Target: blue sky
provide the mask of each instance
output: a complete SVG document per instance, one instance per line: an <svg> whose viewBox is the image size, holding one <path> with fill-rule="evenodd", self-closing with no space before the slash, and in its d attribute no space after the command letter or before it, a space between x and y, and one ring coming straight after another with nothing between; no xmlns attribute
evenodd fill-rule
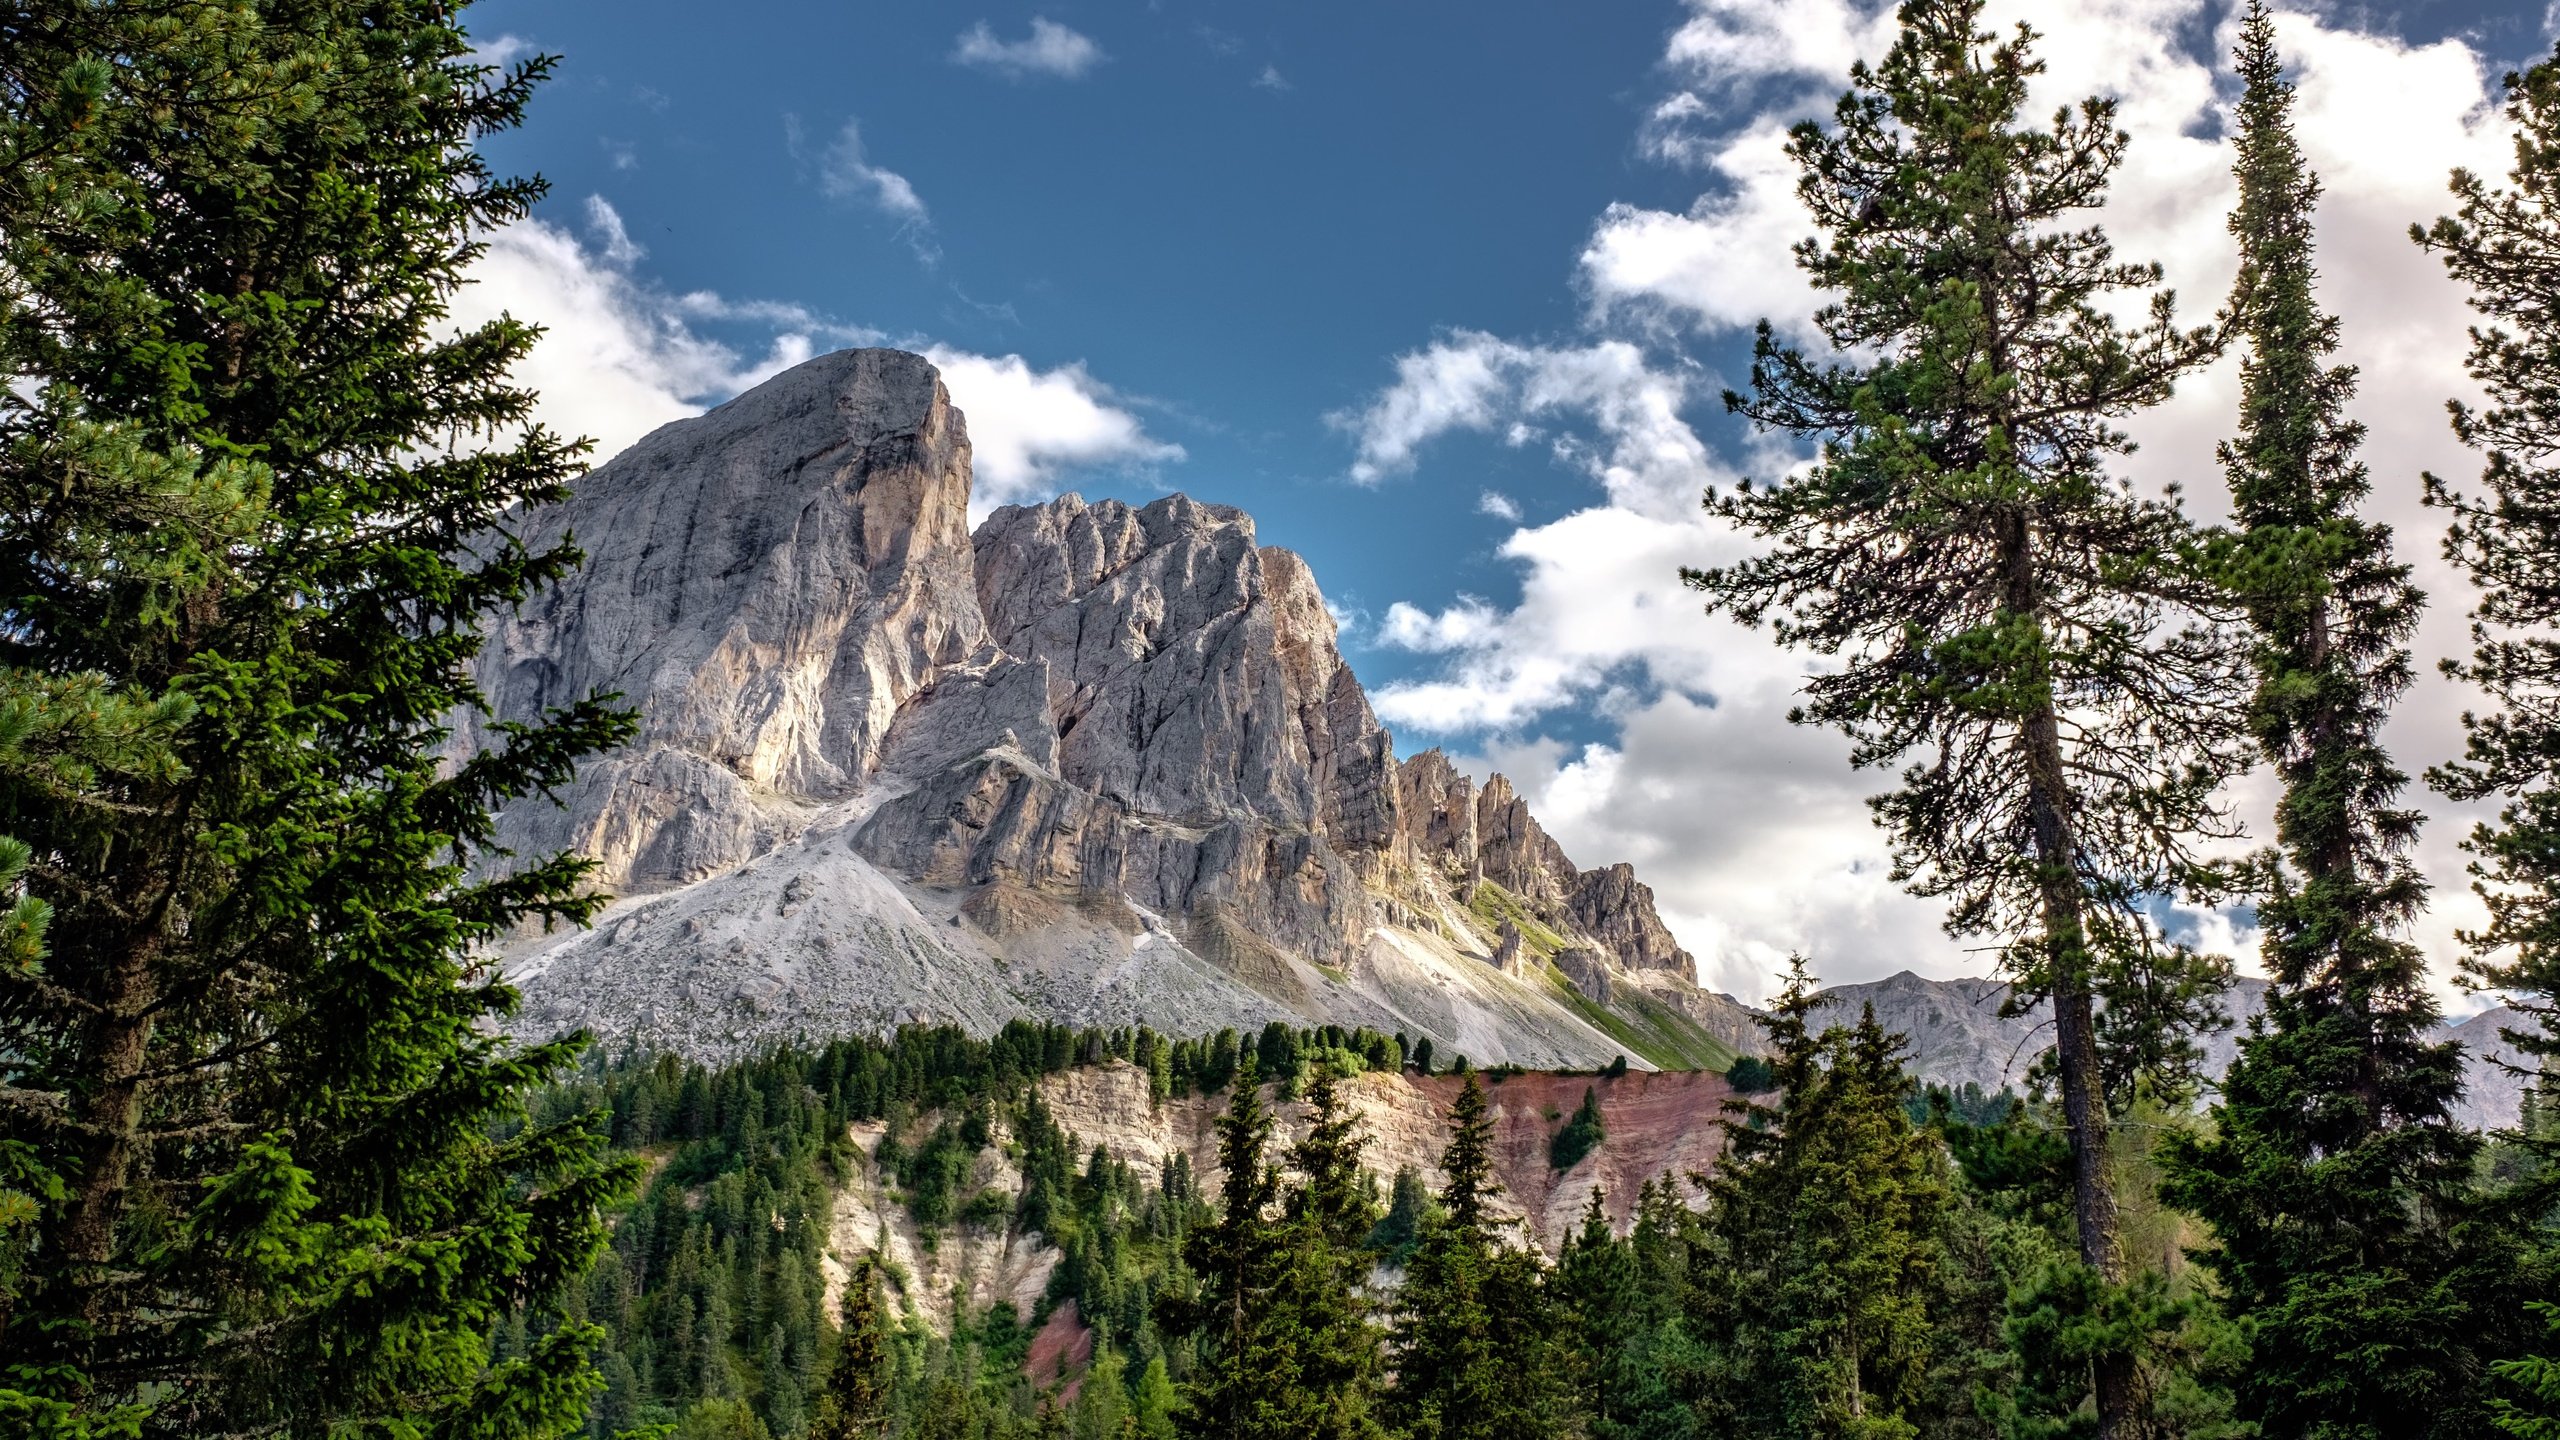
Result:
<svg viewBox="0 0 2560 1440"><path fill-rule="evenodd" d="M1269 540L1306 551L1337 604L1506 590L1512 577L1491 551L1509 527L1476 509L1480 489L1502 489L1534 516L1586 501L1587 485L1535 454L1461 441L1408 484L1348 486L1353 441L1324 417L1359 405L1390 378L1390 358L1457 324L1515 336L1569 331L1582 307L1566 278L1593 216L1613 200L1684 206L1695 183L1637 153L1636 137L1678 9L1656 4L1470 6L1461 25L1450 7L1413 4L1056 6L983 12L999 40L1028 39L1034 15L1091 37L1105 57L1077 77L956 64L957 39L982 12L910 5L739 6L710 26L697 5L497 3L475 9L477 30L518 35L564 58L526 129L492 147L500 160L553 180L547 212L577 224L587 195L606 197L663 286L792 300L849 323L1049 365L1081 360L1187 459L1133 474L1105 469L1075 475L1079 489L1134 497L1172 486L1248 508ZM826 154L855 123L866 163L902 176L926 209L923 223L882 208L871 193L825 194ZM1405 669L1412 657L1391 650L1364 659L1363 672ZM708 327L754 350L752 327Z"/></svg>
<svg viewBox="0 0 2560 1440"><path fill-rule="evenodd" d="M538 222L499 248L479 300L553 323L561 338L537 375L563 419L618 443L809 350L856 342L935 346L981 441L982 489L1150 496L1174 488L1250 510L1267 540L1303 551L1349 625L1345 645L1408 752L1433 741L1513 775L1581 864L1634 859L1714 982L1754 994L1780 955L1803 946L1831 978L1980 968L1889 886L1837 744L1783 730L1795 660L1698 617L1671 570L1728 545L1693 514L1699 486L1790 460L1736 431L1715 399L1756 317L1798 325L1811 306L1784 257L1796 234L1774 127L1827 105L1853 56L1880 52L1890 19L1873 0L1588 0L1584 3L762 5L711 11L654 0L489 0L469 21L491 54L560 53L527 127L489 146L497 163L552 179ZM2303 63L2306 109L2336 146L2325 232L2334 301L2377 377L2422 399L2404 423L2374 416L2377 472L2467 468L2432 416L2457 377L2461 307L2399 238L2458 158L2497 168L2489 82L2548 43L2539 9L2430 3L2302 11L2282 32ZM2120 93L2137 147L2110 222L2129 253L2160 255L2199 313L2222 283L2216 57L2232 17L2212 0L2108 0L2037 8L2056 93ZM2207 378L2145 434L2154 478L2194 479L2228 410L2227 379ZM2444 749L2458 697L2420 698L2409 721L2412 750ZM2459 862L2444 824L2428 868L2459 891ZM2458 605L2441 605L2436 635L2458 634Z"/></svg>

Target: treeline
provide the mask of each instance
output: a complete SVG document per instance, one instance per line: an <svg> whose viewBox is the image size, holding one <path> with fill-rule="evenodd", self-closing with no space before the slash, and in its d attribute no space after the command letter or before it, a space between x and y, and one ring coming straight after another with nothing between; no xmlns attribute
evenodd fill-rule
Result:
<svg viewBox="0 0 2560 1440"><path fill-rule="evenodd" d="M2070 1128L2054 1105L1918 1089L1871 1010L1857 1024L1811 1029L1811 979L1799 965L1769 1018L1760 1087L1727 1102L1727 1153L1693 1206L1666 1177L1624 1201L1632 1214L1616 1224L1600 1191L1553 1263L1500 1214L1486 1076L1464 1074L1436 1193L1405 1170L1385 1205L1329 1066L1303 1077L1304 1137L1275 1145L1272 1087L1243 1071L1220 1120L1213 1195L1180 1157L1147 1177L1062 1133L1026 1090L998 1126L962 1133L965 1146L999 1145L1024 1178L1002 1207L951 1223L991 1234L1040 1232L1067 1252L1034 1312L959 1307L947 1333L898 1317L912 1280L856 1236L838 1331L815 1335L805 1367L791 1338L769 1342L763 1369L736 1361L725 1390L662 1397L638 1418L671 1422L685 1440L895 1436L923 1440L1125 1436L1536 1437L1647 1440L1779 1435L2015 1440L2095 1432L2098 1378L2112 1361L2131 1385L2127 1435L2223 1440L2269 1433L2244 1411L2266 1384L2256 1330L2182 1251L2207 1239L2192 1218L2157 1208L2123 1217L2126 1247L2152 1258L2129 1284L2109 1285L2078 1257ZM2554 1421L2551 1361L2528 1353L2462 1372L2436 1402L2477 1432L2534 1435ZM2163 1153L2212 1133L2195 1111L2145 1101L2127 1110L2109 1163L2122 1179L2155 1172ZM1088 1368L1025 1373L1030 1335L1069 1300L1095 1334ZM2531 1154L2512 1140L2480 1182L2487 1200L2531 1193L2508 1175ZM605 1436L625 1415L599 1405L594 1432ZM957 1100L963 1115L987 1113L987 1096Z"/></svg>
<svg viewBox="0 0 2560 1440"><path fill-rule="evenodd" d="M1020 1371L1031 1333L1055 1305L1072 1301L1102 1343L1095 1404L1113 1391L1164 1396L1169 1356L1154 1316L1192 1226L1209 1213L1185 1157L1142 1175L1098 1148L1083 1151L1043 1105L1035 1082L1071 1067L1126 1063L1147 1072L1155 1101L1223 1091L1242 1073L1284 1098L1314 1080L1402 1066L1404 1039L1359 1028L1271 1026L1177 1041L1145 1027L1083 1028L1016 1020L986 1039L952 1027L907 1026L884 1038L849 1037L810 1051L782 1050L716 1069L669 1055L628 1054L544 1091L532 1108L537 1125L589 1123L648 1165L639 1199L614 1217L610 1242L559 1319L601 1330L592 1352L602 1383L587 1424L597 1438L668 1423L687 1436L799 1435L808 1424L817 1383L835 1352L834 1319L823 1302L834 1198L862 1162L849 1127L882 1122L885 1131L870 1155L924 1234L1034 1236L1063 1252L1041 1305L1026 1325L1009 1306L960 1315L949 1335L919 1324L883 1342L901 1366L900 1402L1032 1417L1041 1399ZM1403 1215L1375 1239L1383 1254L1411 1242L1419 1193L1407 1176ZM545 1329L521 1313L499 1329L500 1355L528 1353ZM970 1185L982 1157L998 1147L1020 1182L1012 1188Z"/></svg>

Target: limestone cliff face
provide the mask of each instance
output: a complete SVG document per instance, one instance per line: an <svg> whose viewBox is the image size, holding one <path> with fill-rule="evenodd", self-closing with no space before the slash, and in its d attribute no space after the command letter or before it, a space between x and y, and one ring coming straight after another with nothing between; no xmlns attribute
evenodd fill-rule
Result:
<svg viewBox="0 0 2560 1440"><path fill-rule="evenodd" d="M1720 1018L1732 1002L1694 991L1692 969L1627 866L1579 871L1502 776L1475 783L1435 750L1400 763L1348 663L1314 577L1298 555L1262 544L1243 512L1174 494L1142 506L1075 496L997 510L970 534L967 428L926 361L897 351L850 351L808 362L701 418L664 427L588 477L573 500L525 523L537 543L571 533L590 555L584 571L497 624L479 674L502 719L525 719L590 692L619 691L642 712L640 741L585 771L559 808L529 802L502 822L518 853L584 850L624 900L595 933L525 942L513 957L532 1027L581 1024L701 1053L912 1018L991 1026L1018 1014L1194 1031L1285 1016L1426 1034L1481 1061L1600 1063L1626 1046L1589 1013L1663 985L1662 1014ZM1534 948L1478 902L1490 882L1540 926Z"/></svg>
<svg viewBox="0 0 2560 1440"><path fill-rule="evenodd" d="M596 693L619 692L642 716L638 742L590 766L568 793L566 809L523 805L508 813L503 840L524 854L574 848L600 860L602 880L622 892L662 889L729 870L798 831L808 804L850 797L870 778L897 712L938 667L963 660L985 642L968 537L969 448L965 425L927 361L901 352L863 349L818 358L697 419L663 427L590 475L571 501L530 518L528 540L540 547L569 534L588 555L583 571L496 624L477 672L499 715L523 719Z"/></svg>
<svg viewBox="0 0 2560 1440"><path fill-rule="evenodd" d="M1334 645L1333 628L1298 558L1258 546L1248 516L1176 495L1139 509L1070 495L1038 507L1006 507L987 518L976 539L977 585L993 639L1013 661L945 681L956 692L1037 683L1046 700L1039 743L965 753L882 806L856 841L863 853L890 871L939 885L1019 883L1114 899L1190 922L1198 942L1232 964L1279 979L1270 948L1343 969L1355 958L1374 919L1361 872L1335 842L1337 823L1362 836L1377 831L1375 767L1387 741Z"/></svg>

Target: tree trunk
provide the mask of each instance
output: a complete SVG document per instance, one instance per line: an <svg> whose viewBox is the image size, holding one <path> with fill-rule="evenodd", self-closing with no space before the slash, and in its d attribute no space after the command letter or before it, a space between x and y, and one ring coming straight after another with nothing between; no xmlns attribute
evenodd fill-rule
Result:
<svg viewBox="0 0 2560 1440"><path fill-rule="evenodd" d="M95 1087L77 1111L85 1137L62 1232L63 1251L79 1290L79 1313L93 1338L102 1319L115 1255L115 1232L131 1180L142 1101L142 1077L153 1027L157 995L152 973L159 942L155 937L128 946L104 975L99 1012L92 1025L90 1061Z"/></svg>
<svg viewBox="0 0 2560 1440"><path fill-rule="evenodd" d="M2071 796L2061 750L2058 717L2049 699L2023 721L2021 744L2028 777L2030 817L2037 854L2042 929L2064 1113L2072 1150L2075 1222L2082 1260L2111 1284L2123 1279L2116 1229L2116 1204L2107 1170L2108 1114L2095 1038L2084 893L2075 870ZM2013 613L2035 617L2041 638L2040 591L2035 574L2031 530L2023 515L2005 520L2001 536L2008 605ZM2132 1434L2133 1376L2129 1357L2101 1356L2094 1368L2099 1440L2120 1440Z"/></svg>

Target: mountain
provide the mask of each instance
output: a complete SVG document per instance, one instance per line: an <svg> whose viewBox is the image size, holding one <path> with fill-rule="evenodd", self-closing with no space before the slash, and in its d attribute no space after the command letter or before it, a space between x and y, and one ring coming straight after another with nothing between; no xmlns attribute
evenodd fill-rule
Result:
<svg viewBox="0 0 2560 1440"><path fill-rule="evenodd" d="M707 414L663 427L589 475L568 502L521 518L528 544L572 538L588 555L582 571L495 621L476 672L494 715L457 732L457 751L498 742L498 728L591 693L620 693L642 717L638 741L501 818L501 842L520 855L578 849L618 898L589 932L520 936L501 958L527 999L516 1025L537 1034L569 1027L715 1059L779 1040L947 1019L984 1032L1018 1015L1192 1033L1277 1020L1398 1030L1485 1063L1719 1065L1751 1040L1749 1010L1693 985L1694 966L1627 865L1577 868L1500 775L1478 784L1434 750L1400 760L1343 655L1314 577L1297 554L1259 544L1250 516L1174 494L1140 507L1076 497L999 509L971 527L968 429L927 360L895 350L848 350L806 362Z"/></svg>
<svg viewBox="0 0 2560 1440"><path fill-rule="evenodd" d="M1999 981L1979 978L1928 979L1905 970L1883 980L1822 990L1810 1018L1813 1024L1854 1023L1869 1005L1885 1028L1906 1036L1911 1071L1925 1081L1957 1086L1973 1083L1988 1092L2023 1088L2027 1072L2050 1041L2048 1005L2040 1003L2018 1015L2003 1014L2011 987ZM2503 1067L2519 1057L2498 1031L2528 1023L2514 1011L2500 1007L2438 1027L2437 1037L2459 1040L2466 1047L2466 1093L2456 1116L2477 1129L2513 1125L2520 1109L2522 1081ZM2263 1011L2268 986L2265 980L2238 976L2225 1004L2232 1026L2205 1038L2205 1070L2216 1077L2229 1067L2250 1021Z"/></svg>

